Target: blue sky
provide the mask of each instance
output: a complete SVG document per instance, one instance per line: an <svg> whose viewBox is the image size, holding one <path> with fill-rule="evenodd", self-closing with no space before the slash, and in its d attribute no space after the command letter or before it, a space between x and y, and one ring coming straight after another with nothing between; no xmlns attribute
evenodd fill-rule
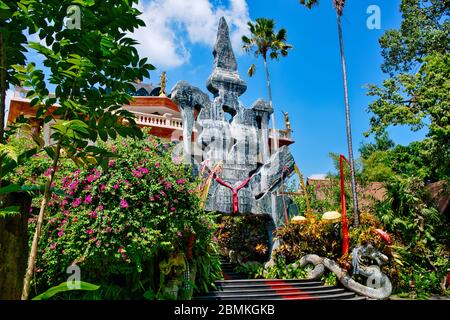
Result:
<svg viewBox="0 0 450 320"><path fill-rule="evenodd" d="M267 0L247 0L249 18L253 20L259 17L274 18L278 26L288 29L288 40L294 47L289 56L278 61L270 62L269 66L272 80L274 105L276 110L277 126L284 125L281 110L289 112L296 142L291 148L297 163L304 176L321 173L326 173L334 168L327 153L332 152L347 154L344 105L339 47L335 12L330 0L322 0L320 6L311 10L301 7L296 0L271 1ZM344 41L347 65L354 152L358 157L358 149L362 141L372 141L364 138L363 133L368 130L370 116L367 112L367 106L373 98L365 96L367 91L364 86L369 83L381 83L385 76L380 69L382 61L378 39L386 30L399 27L401 20L399 9L400 0L360 0L348 1L343 20ZM168 72L169 86L183 79L205 90L205 82L211 71L212 65L211 45L186 41L185 46L190 52L190 60L178 67L160 66ZM248 91L240 98L248 108L259 97L267 98L267 87L262 62L255 59L253 55L239 54L240 48L234 43L241 75L248 85ZM403 144L423 138L423 132L413 133L405 128L394 128L389 132L396 143ZM377 4L381 10L381 30L369 30L365 24L369 16L366 12L368 5ZM246 72L250 64L257 62L257 75L250 79ZM182 28L176 31L187 39L187 31ZM220 1L219 5L231 7L229 1ZM158 73L152 80L158 82Z"/></svg>
<svg viewBox="0 0 450 320"><path fill-rule="evenodd" d="M219 17L225 16L230 26L233 44L242 78L247 82L248 90L240 99L248 108L258 97L267 98L267 87L262 61L242 52L240 46L240 36L246 32L246 21L262 17L275 19L278 28L287 28L289 41L294 47L287 58L269 62L272 83L274 105L276 112L277 126L284 125L281 110L289 112L296 142L291 148L297 163L305 177L313 174L326 173L333 169L328 152L347 154L342 76L335 11L330 0L322 0L320 6L310 10L300 6L298 0L148 0L140 3L139 7L143 13L142 18L148 26L131 35L140 42L139 50L142 56L147 56L158 69L151 74L150 82L158 83L160 71L167 71L169 89L179 80L185 80L207 92L205 82L212 70L212 51ZM356 0L347 2L342 22L347 66L353 138L355 156L358 157L358 149L362 141L372 141L364 138L363 134L369 127L368 105L373 98L366 96L367 90L364 86L370 83L380 83L386 76L379 70L382 61L378 39L386 30L399 27L401 20L399 9L400 0ZM396 143L405 144L423 138L424 132L413 133L405 128L394 128L389 132ZM366 11L370 5L378 5L381 10L381 30L369 30L365 24L369 16ZM252 63L256 63L258 73L252 78L247 77L247 69Z"/></svg>

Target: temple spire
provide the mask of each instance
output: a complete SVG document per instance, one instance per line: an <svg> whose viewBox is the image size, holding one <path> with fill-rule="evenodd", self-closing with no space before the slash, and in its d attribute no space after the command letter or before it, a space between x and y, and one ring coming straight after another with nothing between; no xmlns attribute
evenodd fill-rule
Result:
<svg viewBox="0 0 450 320"><path fill-rule="evenodd" d="M207 88L216 97L221 94L223 103L226 103L228 108L237 109L239 104L237 98L245 92L247 87L245 83L241 78L238 72L237 64L230 39L229 30L226 20L222 17L219 22L217 37L213 52L214 59L213 70L207 82Z"/></svg>
<svg viewBox="0 0 450 320"><path fill-rule="evenodd" d="M237 71L237 64L231 43L229 33L229 28L226 21L224 17L222 17L219 22L219 24L216 43L215 44L213 53L214 57L214 68L221 68L232 71Z"/></svg>

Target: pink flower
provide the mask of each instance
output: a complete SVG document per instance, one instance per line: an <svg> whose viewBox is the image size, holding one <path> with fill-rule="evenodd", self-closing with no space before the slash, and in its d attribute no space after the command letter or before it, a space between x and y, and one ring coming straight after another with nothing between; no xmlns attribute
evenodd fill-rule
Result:
<svg viewBox="0 0 450 320"><path fill-rule="evenodd" d="M150 171L146 168L144 168L142 167L137 169L143 174L146 174Z"/></svg>
<svg viewBox="0 0 450 320"><path fill-rule="evenodd" d="M138 170L133 170L132 173L133 176L139 178L140 178L144 175Z"/></svg>
<svg viewBox="0 0 450 320"><path fill-rule="evenodd" d="M106 185L105 184L101 184L100 187L100 192L104 192L106 189Z"/></svg>
<svg viewBox="0 0 450 320"><path fill-rule="evenodd" d="M77 208L82 202L81 198L76 198L72 204L73 207L76 208Z"/></svg>
<svg viewBox="0 0 450 320"><path fill-rule="evenodd" d="M55 250L57 246L56 243L52 243L50 246L51 251L52 250Z"/></svg>
<svg viewBox="0 0 450 320"><path fill-rule="evenodd" d="M171 207L170 211L173 212L177 209L175 207Z"/></svg>
<svg viewBox="0 0 450 320"><path fill-rule="evenodd" d="M167 194L163 191L160 192L163 197L167 196L165 195Z"/></svg>
<svg viewBox="0 0 450 320"><path fill-rule="evenodd" d="M178 184L180 185L184 183L184 179L178 179L177 181L177 185Z"/></svg>
<svg viewBox="0 0 450 320"><path fill-rule="evenodd" d="M117 185L116 183L113 187L113 189L117 190L119 187L118 183Z"/></svg>
<svg viewBox="0 0 450 320"><path fill-rule="evenodd" d="M104 208L103 205L99 205L97 209L99 211L103 211Z"/></svg>
<svg viewBox="0 0 450 320"><path fill-rule="evenodd" d="M156 163L155 166L156 168L160 168L160 163Z"/></svg>
<svg viewBox="0 0 450 320"><path fill-rule="evenodd" d="M115 165L115 161L113 160L109 160L108 165L108 167L111 167Z"/></svg>
<svg viewBox="0 0 450 320"><path fill-rule="evenodd" d="M94 230L90 229L87 229L86 232L89 236L90 235L94 233Z"/></svg>
<svg viewBox="0 0 450 320"><path fill-rule="evenodd" d="M61 229L59 230L57 235L59 236L57 237L62 237L64 233L64 229Z"/></svg>
<svg viewBox="0 0 450 320"><path fill-rule="evenodd" d="M155 201L155 199L152 195L152 197L150 197L150 201L153 201L151 202Z"/></svg>
<svg viewBox="0 0 450 320"><path fill-rule="evenodd" d="M89 204L92 203L92 197L90 194L86 196L84 202L85 204Z"/></svg>
<svg viewBox="0 0 450 320"><path fill-rule="evenodd" d="M73 182L69 185L69 189L72 190L76 190L76 189L78 185L78 180L77 180Z"/></svg>
<svg viewBox="0 0 450 320"><path fill-rule="evenodd" d="M123 208L128 208L129 205L125 199L122 199L120 202L120 207Z"/></svg>
<svg viewBox="0 0 450 320"><path fill-rule="evenodd" d="M174 199L173 202L176 204L179 202L178 199Z"/></svg>
<svg viewBox="0 0 450 320"><path fill-rule="evenodd" d="M97 240L96 242L96 246L99 247L101 244L100 240Z"/></svg>
<svg viewBox="0 0 450 320"><path fill-rule="evenodd" d="M177 234L179 237L182 237L183 235L181 231L178 231Z"/></svg>
<svg viewBox="0 0 450 320"><path fill-rule="evenodd" d="M194 193L194 190L190 189L187 191L191 194Z"/></svg>
<svg viewBox="0 0 450 320"><path fill-rule="evenodd" d="M89 212L89 217L93 219L96 219L97 217L97 212L96 211L93 211Z"/></svg>
<svg viewBox="0 0 450 320"><path fill-rule="evenodd" d="M107 233L111 233L112 232L112 228L111 227L107 227L106 230Z"/></svg>
<svg viewBox="0 0 450 320"><path fill-rule="evenodd" d="M53 168L54 167L50 167L45 171L44 176L48 176L54 171Z"/></svg>

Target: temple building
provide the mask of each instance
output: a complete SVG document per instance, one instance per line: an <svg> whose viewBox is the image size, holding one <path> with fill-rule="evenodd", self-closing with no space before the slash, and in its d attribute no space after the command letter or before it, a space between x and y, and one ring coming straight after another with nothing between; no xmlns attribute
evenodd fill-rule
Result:
<svg viewBox="0 0 450 320"><path fill-rule="evenodd" d="M161 138L173 141L179 141L183 140L183 125L180 107L170 99L170 94L166 96L165 91L165 73L162 73L160 84L156 85L139 82L134 83L136 91L133 95L133 99L130 104L122 107L136 115L136 123L141 127L151 127L151 134ZM30 124L37 130L43 133L45 142L49 144L51 132L50 131L51 122L44 124L42 119L36 119L36 108L30 107L30 99L26 98L27 88L16 87L14 94L10 102L8 118L7 123L11 124L21 115L29 119ZM279 146L288 145L294 143L291 136L290 124L288 119L286 120L287 114L285 114L286 125L286 129L278 130L279 142ZM270 129L269 138L269 146L273 135ZM192 140L195 140L196 129L194 129ZM195 112L196 118L199 112Z"/></svg>

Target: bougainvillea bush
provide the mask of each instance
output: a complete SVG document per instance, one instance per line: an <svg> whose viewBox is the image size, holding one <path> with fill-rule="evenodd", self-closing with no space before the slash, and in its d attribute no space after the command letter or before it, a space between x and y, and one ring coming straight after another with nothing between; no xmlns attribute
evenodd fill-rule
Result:
<svg viewBox="0 0 450 320"><path fill-rule="evenodd" d="M140 298L144 296L154 298L162 297L161 290L169 279L160 273L160 264L170 265L170 256L184 257L189 264L191 273L197 271L198 275L191 285L203 291L220 275L220 267L216 257L217 246L213 240L215 216L200 209L199 200L195 192L198 181L192 178L190 167L180 163L172 155L172 145L163 143L159 139L146 134L142 140L118 139L103 146L118 156L109 160L103 167L95 166L84 169L77 169L67 160L59 169L55 189L60 191L53 194L44 226L44 236L39 245L39 254L35 279L37 293L68 279L67 268L74 263L81 269L81 280L101 285L101 289L94 293L89 293L91 298ZM44 156L36 156L26 168L20 168L22 176L28 177L30 183L50 173L49 162ZM34 220L30 218L30 229L34 229Z"/></svg>

